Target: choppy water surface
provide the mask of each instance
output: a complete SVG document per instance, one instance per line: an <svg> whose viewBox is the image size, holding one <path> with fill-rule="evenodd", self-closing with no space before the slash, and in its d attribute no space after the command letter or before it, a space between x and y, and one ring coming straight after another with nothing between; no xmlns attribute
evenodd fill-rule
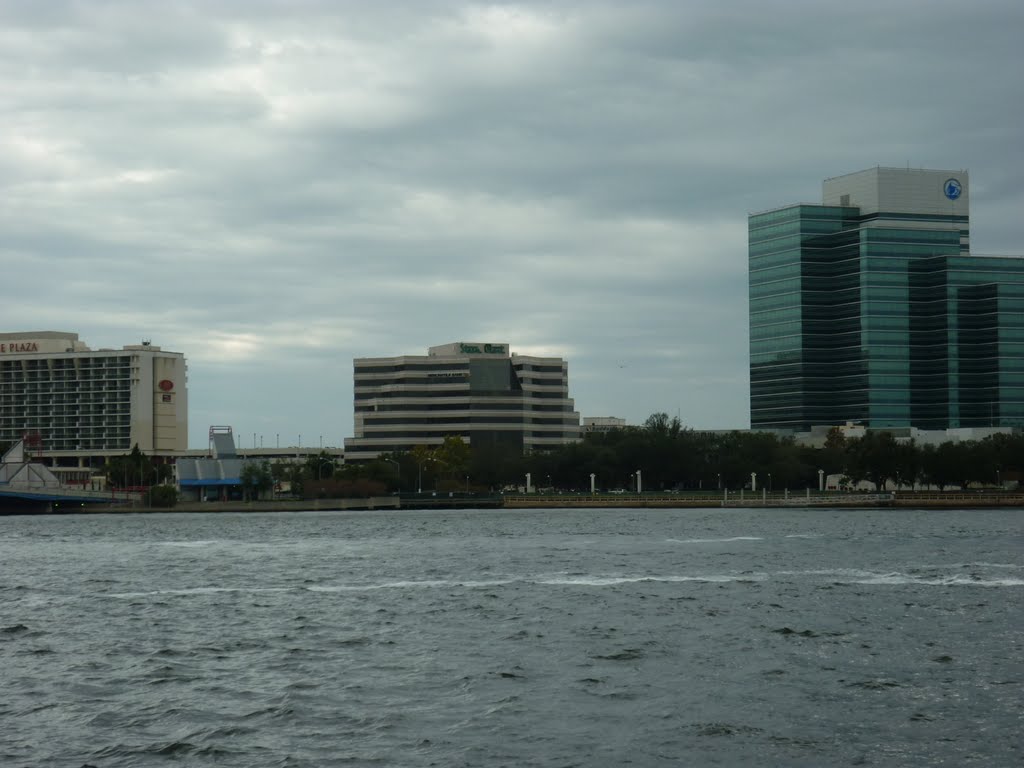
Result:
<svg viewBox="0 0 1024 768"><path fill-rule="evenodd" d="M1024 513L1016 511L575 511L0 517L0 766L93 766L641 766L1020 765L1024 756Z"/></svg>

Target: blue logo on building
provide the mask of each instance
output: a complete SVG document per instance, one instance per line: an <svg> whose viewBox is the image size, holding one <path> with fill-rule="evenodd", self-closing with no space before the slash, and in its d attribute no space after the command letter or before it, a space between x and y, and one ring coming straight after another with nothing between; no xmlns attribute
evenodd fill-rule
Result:
<svg viewBox="0 0 1024 768"><path fill-rule="evenodd" d="M944 193L947 198L956 201L961 195L963 190L960 182L954 178L949 178L944 185Z"/></svg>

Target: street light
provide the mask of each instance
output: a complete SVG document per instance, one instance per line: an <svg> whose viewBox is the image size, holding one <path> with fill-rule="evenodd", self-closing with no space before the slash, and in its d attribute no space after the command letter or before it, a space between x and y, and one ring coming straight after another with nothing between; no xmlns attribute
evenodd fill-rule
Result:
<svg viewBox="0 0 1024 768"><path fill-rule="evenodd" d="M636 491L638 495L642 493L642 474L640 469L635 471L636 481Z"/></svg>
<svg viewBox="0 0 1024 768"><path fill-rule="evenodd" d="M398 481L398 489L399 495L401 492L401 467L400 463L396 460L379 456L378 455L378 459L396 465L396 473Z"/></svg>
<svg viewBox="0 0 1024 768"><path fill-rule="evenodd" d="M771 473L768 473L768 491L772 493L772 477Z"/></svg>
<svg viewBox="0 0 1024 768"><path fill-rule="evenodd" d="M445 463L436 457L429 456L420 461L417 462L418 469L417 490L418 493L422 493L422 467L424 463L429 462Z"/></svg>
<svg viewBox="0 0 1024 768"><path fill-rule="evenodd" d="M820 493L824 491L824 470L820 469L818 471L819 485L818 489Z"/></svg>

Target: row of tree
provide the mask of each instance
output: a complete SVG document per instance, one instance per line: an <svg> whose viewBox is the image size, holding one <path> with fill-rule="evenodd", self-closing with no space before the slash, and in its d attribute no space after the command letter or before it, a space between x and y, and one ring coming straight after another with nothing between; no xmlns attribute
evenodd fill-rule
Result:
<svg viewBox="0 0 1024 768"><path fill-rule="evenodd" d="M589 492L592 472L598 489L636 491L639 471L643 490L716 490L750 487L752 473L756 473L758 487L773 491L818 488L820 474L840 476L845 487L867 482L880 489L886 487L910 488L928 486L940 489L980 487L1015 484L1024 472L1024 434L998 434L979 441L946 442L937 446L896 439L890 432L870 430L862 437L848 438L837 428L830 431L822 448L798 444L795 439L764 432L700 432L683 427L679 420L656 412L641 426L587 434L582 441L546 452L522 456L514 449L493 446L471 447L455 436L435 448L419 446L409 452L390 454L368 464L341 466L333 476L351 483L359 479L399 491L494 492L504 488L523 486L528 472L535 487Z"/></svg>
<svg viewBox="0 0 1024 768"><path fill-rule="evenodd" d="M846 438L838 428L830 431L823 447L800 445L794 439L765 432L700 432L685 428L678 419L656 412L641 426L587 434L582 441L546 452L523 455L515 446L471 446L453 435L436 447L418 446L411 451L385 455L369 463L339 465L334 457L324 451L301 462L246 462L241 473L243 496L254 500L279 491L298 498L363 497L393 493L493 493L523 486L528 473L535 488L589 492L592 474L598 491L636 491L638 472L645 491L716 491L751 487L751 474L756 474L758 488L771 491L817 489L821 475L840 476L848 487L866 481L880 489L931 486L940 489L1015 485L1024 472L1024 434L998 434L979 441L947 442L934 446L899 440L885 431L868 431L863 437ZM129 455L110 458L105 469L110 486L156 486L168 480L171 468L143 455L136 446Z"/></svg>
<svg viewBox="0 0 1024 768"><path fill-rule="evenodd" d="M114 456L107 459L103 470L106 480L107 486L111 488L148 488L167 481L172 477L172 466L166 463L154 461L153 457L145 455L136 444L130 453L122 456Z"/></svg>

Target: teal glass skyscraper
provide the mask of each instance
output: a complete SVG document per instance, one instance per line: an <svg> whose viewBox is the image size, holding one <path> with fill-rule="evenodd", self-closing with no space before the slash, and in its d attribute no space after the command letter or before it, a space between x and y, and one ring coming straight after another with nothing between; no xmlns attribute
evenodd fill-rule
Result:
<svg viewBox="0 0 1024 768"><path fill-rule="evenodd" d="M923 429L1024 425L1024 258L971 256L969 236L969 183L967 171L876 168L824 181L822 205L798 204L749 216L750 379L752 428L804 431L814 426L855 422L871 427L916 427Z"/></svg>

